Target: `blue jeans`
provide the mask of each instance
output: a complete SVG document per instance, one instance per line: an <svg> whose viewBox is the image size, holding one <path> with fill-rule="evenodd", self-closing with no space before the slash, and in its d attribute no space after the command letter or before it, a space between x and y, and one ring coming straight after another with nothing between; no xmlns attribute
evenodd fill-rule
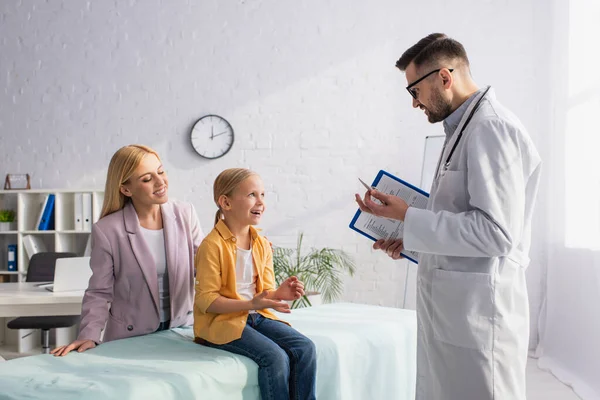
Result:
<svg viewBox="0 0 600 400"><path fill-rule="evenodd" d="M258 378L262 400L314 400L316 383L316 351L314 343L308 338L284 323L265 318L259 314L255 313L249 315L241 338L226 344L220 345L207 342L206 345L248 357L259 365Z"/></svg>

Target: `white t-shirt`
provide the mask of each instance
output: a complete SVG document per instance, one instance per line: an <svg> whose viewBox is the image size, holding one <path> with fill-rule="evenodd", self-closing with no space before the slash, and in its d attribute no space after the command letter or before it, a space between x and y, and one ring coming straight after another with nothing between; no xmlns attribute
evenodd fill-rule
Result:
<svg viewBox="0 0 600 400"><path fill-rule="evenodd" d="M165 246L164 233L163 229L157 230L150 230L140 226L144 238L150 250L156 265L158 281L159 301L159 314L160 322L164 322L170 319L170 301L169 280L167 267Z"/></svg>
<svg viewBox="0 0 600 400"><path fill-rule="evenodd" d="M236 253L237 253L236 260L236 288L238 293L242 299L252 300L256 294L256 290L257 272L254 266L251 249L249 250L245 250L238 247Z"/></svg>

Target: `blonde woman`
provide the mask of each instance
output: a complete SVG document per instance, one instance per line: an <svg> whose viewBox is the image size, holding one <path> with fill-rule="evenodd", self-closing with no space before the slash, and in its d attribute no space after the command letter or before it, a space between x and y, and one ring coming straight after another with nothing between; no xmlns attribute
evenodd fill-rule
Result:
<svg viewBox="0 0 600 400"><path fill-rule="evenodd" d="M315 400L316 350L312 341L275 316L269 308L285 313L290 313L289 305L284 301L297 299L304 295L304 285L295 277L290 277L276 289L275 284L271 245L254 228L260 221L265 209L263 182L257 174L246 169L234 168L223 171L216 179L214 185L214 200L218 207L214 228L202 243L196 257L197 278L195 299L194 334L198 343L248 357L259 365L258 380L262 400Z"/></svg>
<svg viewBox="0 0 600 400"><path fill-rule="evenodd" d="M194 256L203 236L194 208L191 204L168 201L168 179L158 154L150 148L142 145L129 145L120 149L113 155L108 168L105 191L105 196L100 219L92 228L92 250L90 263L93 273L83 299L80 330L77 340L68 345L58 347L51 352L56 356L63 356L74 350L81 352L101 344L101 332L105 328L103 342L150 333L160 330L191 324L193 315Z"/></svg>

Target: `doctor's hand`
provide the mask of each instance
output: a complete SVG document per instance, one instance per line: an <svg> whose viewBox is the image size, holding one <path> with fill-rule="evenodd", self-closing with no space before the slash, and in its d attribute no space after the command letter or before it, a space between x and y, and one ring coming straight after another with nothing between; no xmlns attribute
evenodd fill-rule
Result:
<svg viewBox="0 0 600 400"><path fill-rule="evenodd" d="M89 349L96 347L96 343L91 340L74 340L71 344L58 347L49 352L55 356L64 356L70 352L76 349L80 353Z"/></svg>
<svg viewBox="0 0 600 400"><path fill-rule="evenodd" d="M383 193L375 189L373 189L366 192L363 199L361 199L359 194L355 194L355 198L361 211L369 213L379 217L383 217L397 220L404 221L408 205L403 199L393 195ZM379 204L372 199L371 196L378 200L382 204Z"/></svg>
<svg viewBox="0 0 600 400"><path fill-rule="evenodd" d="M403 239L392 239L386 240L380 239L373 244L373 249L376 250L380 249L386 253L390 257L395 260L401 259L405 258L400 254L403 250Z"/></svg>

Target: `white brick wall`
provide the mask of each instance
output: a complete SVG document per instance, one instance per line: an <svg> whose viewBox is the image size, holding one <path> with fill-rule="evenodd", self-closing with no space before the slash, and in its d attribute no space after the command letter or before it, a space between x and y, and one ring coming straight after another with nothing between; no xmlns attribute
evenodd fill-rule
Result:
<svg viewBox="0 0 600 400"><path fill-rule="evenodd" d="M170 175L172 196L194 202L205 230L210 230L214 213L211 190L213 178L226 167L249 166L261 174L268 188L268 210L264 220L265 232L276 245L293 245L298 231L304 231L308 245L341 247L354 254L360 267L356 278L347 280L345 300L392 306L401 305L406 262L394 262L369 250L370 242L346 228L355 210L353 192L362 190L356 178L370 180L381 167L418 184L425 135L441 133L441 126L430 126L420 112L411 109L403 75L394 68L395 61L407 47L426 34L442 30L463 42L470 54L474 78L481 84L494 84L499 98L522 117L537 141L541 122L547 115L540 113L535 90L541 86L537 73L544 60L535 50L546 35L533 25L540 0L432 1L419 5L395 1L259 1L157 1L3 0L0 8L0 173L31 172L34 187L102 187L109 158L118 147L131 143L144 143L159 151ZM190 129L195 120L207 113L218 113L231 122L237 138L232 151L222 159L207 162L194 154L189 143Z"/></svg>

